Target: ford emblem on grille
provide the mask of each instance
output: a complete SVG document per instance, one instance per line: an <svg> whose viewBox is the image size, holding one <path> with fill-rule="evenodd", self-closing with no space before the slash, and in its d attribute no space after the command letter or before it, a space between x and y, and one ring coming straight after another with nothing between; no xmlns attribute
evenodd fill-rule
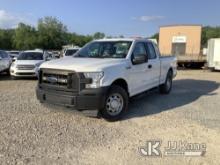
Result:
<svg viewBox="0 0 220 165"><path fill-rule="evenodd" d="M58 82L58 78L54 77L46 77L46 80L51 83L57 83Z"/></svg>

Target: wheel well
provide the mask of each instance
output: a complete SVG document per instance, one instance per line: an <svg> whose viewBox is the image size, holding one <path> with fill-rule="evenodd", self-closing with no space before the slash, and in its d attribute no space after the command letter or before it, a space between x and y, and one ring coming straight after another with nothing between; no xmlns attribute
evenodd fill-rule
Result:
<svg viewBox="0 0 220 165"><path fill-rule="evenodd" d="M171 71L173 75L173 68L171 68L167 71L170 72Z"/></svg>
<svg viewBox="0 0 220 165"><path fill-rule="evenodd" d="M123 79L119 79L115 80L112 84L113 85L117 85L123 88L128 94L129 95L128 85L126 81Z"/></svg>

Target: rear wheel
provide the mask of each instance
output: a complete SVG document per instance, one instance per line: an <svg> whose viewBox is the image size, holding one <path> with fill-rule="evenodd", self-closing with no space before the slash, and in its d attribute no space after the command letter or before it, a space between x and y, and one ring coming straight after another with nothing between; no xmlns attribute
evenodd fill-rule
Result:
<svg viewBox="0 0 220 165"><path fill-rule="evenodd" d="M170 69L167 75L166 80L164 84L160 85L160 93L163 94L169 94L172 89L172 83L173 77L173 73Z"/></svg>
<svg viewBox="0 0 220 165"><path fill-rule="evenodd" d="M120 86L114 85L110 88L110 91L109 91L105 101L105 105L103 109L100 110L100 112L103 118L109 121L116 121L120 119L126 111L128 107L128 95L126 91L122 88Z"/></svg>

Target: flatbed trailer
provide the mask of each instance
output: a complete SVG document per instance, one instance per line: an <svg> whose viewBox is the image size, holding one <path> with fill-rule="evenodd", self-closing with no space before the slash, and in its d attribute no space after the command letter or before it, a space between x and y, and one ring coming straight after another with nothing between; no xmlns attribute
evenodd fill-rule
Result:
<svg viewBox="0 0 220 165"><path fill-rule="evenodd" d="M206 56L202 55L180 55L176 56L177 58L177 63L179 67L194 68L200 68L204 66L205 66L205 65L207 62Z"/></svg>

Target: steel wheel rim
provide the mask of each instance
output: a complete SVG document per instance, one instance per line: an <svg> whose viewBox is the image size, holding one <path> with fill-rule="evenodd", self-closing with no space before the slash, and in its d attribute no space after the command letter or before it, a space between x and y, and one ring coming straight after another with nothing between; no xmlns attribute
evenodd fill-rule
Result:
<svg viewBox="0 0 220 165"><path fill-rule="evenodd" d="M111 94L107 99L106 104L106 109L108 114L112 116L116 116L116 115L120 114L121 110L122 111L124 103L123 97L118 93L113 93L115 94Z"/></svg>

